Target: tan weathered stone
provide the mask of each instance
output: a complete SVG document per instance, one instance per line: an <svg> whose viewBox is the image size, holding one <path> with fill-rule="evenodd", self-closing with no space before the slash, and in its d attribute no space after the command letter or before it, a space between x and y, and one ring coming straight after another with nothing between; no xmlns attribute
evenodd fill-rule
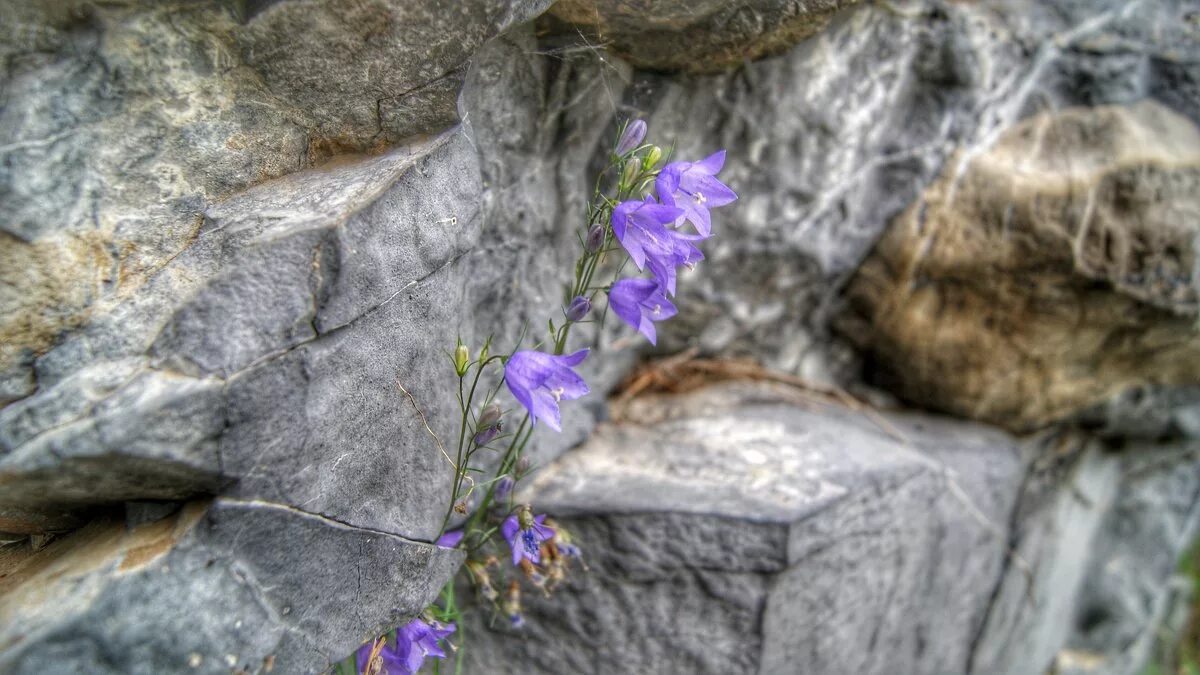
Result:
<svg viewBox="0 0 1200 675"><path fill-rule="evenodd" d="M1035 428L1070 415L1136 385L1189 385L1200 382L1200 330L1196 326L1200 190L1200 131L1185 118L1154 102L1122 107L1079 108L1038 115L1007 131L991 149L974 157L961 153L949 162L942 178L894 222L848 288L850 311L842 330L869 353L883 381L912 402L1016 429Z"/></svg>
<svg viewBox="0 0 1200 675"><path fill-rule="evenodd" d="M859 0L822 0L800 3L765 0L735 3L718 0L560 0L548 13L554 20L546 22L550 30L563 28L557 21L587 32L637 67L655 70L715 73L767 56L778 54L826 27L836 11L854 4Z"/></svg>

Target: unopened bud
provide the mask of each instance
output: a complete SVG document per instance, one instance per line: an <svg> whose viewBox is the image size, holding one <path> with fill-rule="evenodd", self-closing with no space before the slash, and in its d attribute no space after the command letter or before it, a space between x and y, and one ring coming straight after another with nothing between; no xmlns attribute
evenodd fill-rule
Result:
<svg viewBox="0 0 1200 675"><path fill-rule="evenodd" d="M490 353L489 348L489 342L485 342L481 349L479 356L479 360L481 363L487 361Z"/></svg>
<svg viewBox="0 0 1200 675"><path fill-rule="evenodd" d="M623 172L621 181L624 186L628 187L632 187L641 171L641 168L638 162L634 161L630 161L626 165Z"/></svg>
<svg viewBox="0 0 1200 675"><path fill-rule="evenodd" d="M480 414L478 421L478 427L481 428L492 426L500 420L502 413L500 406L496 404L490 404L484 407Z"/></svg>
<svg viewBox="0 0 1200 675"><path fill-rule="evenodd" d="M647 126L644 120L637 120L628 123L618 141L615 151L616 155L623 155L633 150L639 146L646 135Z"/></svg>
<svg viewBox="0 0 1200 675"><path fill-rule="evenodd" d="M460 377L465 375L470 358L468 348L463 343L459 342L456 347L454 353L454 364L456 372Z"/></svg>
<svg viewBox="0 0 1200 675"><path fill-rule="evenodd" d="M516 481L510 475L506 475L497 482L494 492L495 499L503 501L506 500L513 490Z"/></svg>
<svg viewBox="0 0 1200 675"><path fill-rule="evenodd" d="M515 474L518 479L524 476L529 470L530 466L530 462L527 457L522 457L515 463Z"/></svg>
<svg viewBox="0 0 1200 675"><path fill-rule="evenodd" d="M570 321L575 322L581 321L591 311L591 302L586 296L577 296L571 302L565 311L566 318Z"/></svg>
<svg viewBox="0 0 1200 675"><path fill-rule="evenodd" d="M662 158L663 154L662 149L658 146L652 146L644 158L643 163L643 169L648 171L655 167Z"/></svg>
<svg viewBox="0 0 1200 675"><path fill-rule="evenodd" d="M588 232L586 240L586 247L588 252L592 253L596 253L603 247L605 239L605 228L598 224L591 227Z"/></svg>
<svg viewBox="0 0 1200 675"><path fill-rule="evenodd" d="M495 424L482 428L474 435L473 440L476 446L484 446L491 442L502 430L502 423L496 422Z"/></svg>

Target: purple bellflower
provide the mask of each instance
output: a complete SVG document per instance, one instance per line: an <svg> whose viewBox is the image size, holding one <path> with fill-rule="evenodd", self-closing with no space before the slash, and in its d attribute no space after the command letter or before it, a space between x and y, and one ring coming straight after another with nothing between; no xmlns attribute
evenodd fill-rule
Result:
<svg viewBox="0 0 1200 675"><path fill-rule="evenodd" d="M459 529L445 532L436 540L435 545L447 548L455 548L461 541L466 533L463 530Z"/></svg>
<svg viewBox="0 0 1200 675"><path fill-rule="evenodd" d="M427 622L420 618L416 618L397 630L397 641L395 647L384 645L379 655L383 665L379 675L413 675L418 672L427 656L442 658L447 656L438 642L456 631L456 627L453 623L444 625L436 622ZM360 648L355 658L360 673L367 672L373 644L367 643Z"/></svg>
<svg viewBox="0 0 1200 675"><path fill-rule="evenodd" d="M554 530L542 524L547 515L533 516L526 506L517 514L509 516L502 524L500 529L503 536L508 543L512 551L512 561L514 565L519 565L523 558L531 563L537 564L541 561L540 549L543 542L550 541L555 535Z"/></svg>
<svg viewBox="0 0 1200 675"><path fill-rule="evenodd" d="M615 282L609 292L610 306L619 318L644 335L652 344L656 344L656 329L653 322L667 319L676 315L677 309L665 296L660 285L656 280L641 278L627 278Z"/></svg>
<svg viewBox="0 0 1200 675"><path fill-rule="evenodd" d="M617 144L615 151L617 155L623 155L633 150L639 146L646 135L647 129L646 121L641 120L636 120L629 123L625 128Z"/></svg>
<svg viewBox="0 0 1200 675"><path fill-rule="evenodd" d="M590 392L586 382L571 369L579 365L588 355L589 349L583 349L568 355L556 356L537 351L525 350L514 353L507 361L504 371L505 381L510 392L528 411L535 425L540 419L556 431L561 431L561 415L558 404L562 400L576 400Z"/></svg>
<svg viewBox="0 0 1200 675"><path fill-rule="evenodd" d="M623 202L614 209L612 217L613 232L640 271L648 266L667 292L674 295L676 283L676 268L681 265L692 265L704 257L693 243L698 237L681 233L666 226L676 222L685 216L685 211L676 207L660 204L650 195L642 201L634 200Z"/></svg>
<svg viewBox="0 0 1200 675"><path fill-rule="evenodd" d="M691 222L701 237L706 238L711 236L711 226L710 209L728 204L736 200L738 195L716 178L725 161L725 151L721 150L698 162L672 162L663 168L656 180L656 191L663 204L676 207L683 211L683 216L678 225L684 220Z"/></svg>

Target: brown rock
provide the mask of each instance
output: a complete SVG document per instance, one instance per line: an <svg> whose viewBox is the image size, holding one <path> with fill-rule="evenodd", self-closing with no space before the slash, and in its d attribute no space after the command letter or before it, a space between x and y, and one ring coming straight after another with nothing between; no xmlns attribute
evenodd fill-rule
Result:
<svg viewBox="0 0 1200 675"><path fill-rule="evenodd" d="M810 0L798 3L785 0L755 0L747 2L732 3L722 0L562 0L551 8L545 26L550 30L583 30L636 66L644 69L698 73L715 73L735 67L745 62L780 53L802 40L822 30L839 9L855 4L859 0Z"/></svg>
<svg viewBox="0 0 1200 675"><path fill-rule="evenodd" d="M1042 426L1104 401L1128 387L1147 385L1174 386L1200 383L1200 331L1196 326L1200 192L1200 131L1190 121L1153 102L1129 106L1072 109L1036 116L1007 131L992 148L974 157L962 152L920 199L896 220L848 288L851 311L842 323L843 331L875 360L884 383L914 403L1022 430Z"/></svg>

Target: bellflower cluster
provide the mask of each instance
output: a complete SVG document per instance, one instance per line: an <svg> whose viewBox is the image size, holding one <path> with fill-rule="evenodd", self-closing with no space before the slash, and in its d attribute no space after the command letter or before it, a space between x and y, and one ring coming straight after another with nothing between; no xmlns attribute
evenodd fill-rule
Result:
<svg viewBox="0 0 1200 675"><path fill-rule="evenodd" d="M648 130L645 121L636 120L621 127L576 236L580 245L573 275L544 339L527 345L524 332L508 353L494 353L490 337L474 352L460 338L448 353L456 381L459 418L457 443L444 443L430 430L437 447L453 467L449 498L436 545L465 551L463 571L477 599L515 630L525 624L521 588L530 586L548 595L576 568L587 569L581 548L567 528L519 500L518 487L530 472L530 460L523 455L535 429L541 425L560 432L572 402L591 393L581 370L592 351L567 348L573 327L594 322L597 336L609 310L654 345L658 340L657 323L675 316L680 269L692 269L704 259L700 246L713 235L712 209L732 203L737 195L718 178L726 156L722 150L698 161L666 161L662 148L645 142ZM397 631L393 643L382 639L362 645L355 664L359 673L413 673L427 657L445 658L443 646L462 614L454 580L449 581L435 604ZM639 274L623 276L629 262ZM502 407L508 391L512 408ZM514 426L506 418L519 417Z"/></svg>

